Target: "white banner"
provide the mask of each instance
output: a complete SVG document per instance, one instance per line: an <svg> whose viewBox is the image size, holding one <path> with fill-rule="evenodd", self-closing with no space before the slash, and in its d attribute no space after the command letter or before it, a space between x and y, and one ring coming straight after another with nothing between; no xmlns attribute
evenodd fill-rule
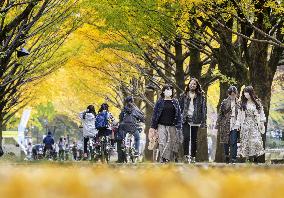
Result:
<svg viewBox="0 0 284 198"><path fill-rule="evenodd" d="M29 119L31 111L31 109L24 109L23 112L20 123L18 126L18 140L20 144L24 144L24 133Z"/></svg>

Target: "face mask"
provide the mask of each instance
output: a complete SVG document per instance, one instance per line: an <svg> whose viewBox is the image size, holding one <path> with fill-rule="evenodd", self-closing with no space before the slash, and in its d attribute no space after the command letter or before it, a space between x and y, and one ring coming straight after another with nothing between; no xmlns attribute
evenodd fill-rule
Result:
<svg viewBox="0 0 284 198"><path fill-rule="evenodd" d="M171 97L172 95L172 90L165 90L164 93L165 97Z"/></svg>
<svg viewBox="0 0 284 198"><path fill-rule="evenodd" d="M249 93L245 92L244 94L245 98L250 99L251 98Z"/></svg>

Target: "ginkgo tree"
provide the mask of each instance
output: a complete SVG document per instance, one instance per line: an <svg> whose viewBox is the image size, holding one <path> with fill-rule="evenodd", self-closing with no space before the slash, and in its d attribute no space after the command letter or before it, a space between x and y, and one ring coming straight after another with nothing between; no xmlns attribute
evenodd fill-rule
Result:
<svg viewBox="0 0 284 198"><path fill-rule="evenodd" d="M17 0L13 1L5 0L0 2L0 44L1 42L0 51L0 140L2 140L2 129L13 115L27 104L31 99L31 91L29 88L30 85L34 85L43 77L48 75L58 68L65 60L66 56L57 56L58 59L52 59L59 48L67 38L69 34L75 30L79 26L81 21L77 6L78 0L67 1L63 0L31 0L27 1Z"/></svg>

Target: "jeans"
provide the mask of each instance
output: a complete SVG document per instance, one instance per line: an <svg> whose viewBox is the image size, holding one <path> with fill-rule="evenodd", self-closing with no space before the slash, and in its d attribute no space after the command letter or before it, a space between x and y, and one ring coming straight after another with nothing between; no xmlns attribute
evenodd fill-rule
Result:
<svg viewBox="0 0 284 198"><path fill-rule="evenodd" d="M191 141L191 157L196 157L197 147L197 138L198 126L190 126L189 124L185 123L183 126L183 130L184 140L183 144L184 150L184 155L189 155L189 144Z"/></svg>
<svg viewBox="0 0 284 198"><path fill-rule="evenodd" d="M138 130L135 130L137 131L133 134L134 138L134 146L136 151L139 152L140 140L140 134Z"/></svg>
<svg viewBox="0 0 284 198"><path fill-rule="evenodd" d="M229 139L229 143L228 144L224 144L224 151L226 156L229 156L229 152L230 154L230 158L234 160L236 160L237 152L237 142L238 132L237 130L234 130L230 131Z"/></svg>

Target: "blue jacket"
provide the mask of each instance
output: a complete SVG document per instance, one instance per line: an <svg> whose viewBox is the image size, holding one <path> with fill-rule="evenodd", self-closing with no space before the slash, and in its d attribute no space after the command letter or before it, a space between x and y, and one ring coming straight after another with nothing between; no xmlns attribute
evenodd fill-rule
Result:
<svg viewBox="0 0 284 198"><path fill-rule="evenodd" d="M162 98L160 98L156 103L155 105L153 114L152 119L151 128L157 129L158 128L159 120L163 110L164 106L164 99ZM174 99L172 101L175 108L175 116L174 123L178 131L179 130L182 128L182 122L181 111L180 106L178 100Z"/></svg>
<svg viewBox="0 0 284 198"><path fill-rule="evenodd" d="M54 139L51 135L47 135L43 140L43 143L46 145L53 145L54 143Z"/></svg>

